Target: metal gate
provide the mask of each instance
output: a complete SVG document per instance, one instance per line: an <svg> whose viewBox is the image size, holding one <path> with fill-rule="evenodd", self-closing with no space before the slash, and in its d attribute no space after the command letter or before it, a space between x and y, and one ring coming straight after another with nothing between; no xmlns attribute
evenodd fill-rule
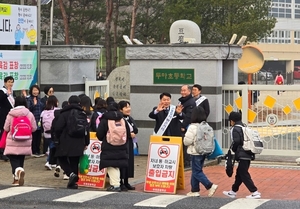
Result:
<svg viewBox="0 0 300 209"><path fill-rule="evenodd" d="M92 103L94 103L93 99L97 98L95 97L100 97L104 99L106 99L109 95L109 81L107 80L102 80L100 81L86 81L85 84L85 94L91 98L92 99Z"/></svg>
<svg viewBox="0 0 300 209"><path fill-rule="evenodd" d="M228 116L231 111L241 111L242 115L242 121L246 124L259 132L261 137L263 140L265 149L262 154L265 155L300 156L300 85L223 85L222 89L223 93L222 102L223 114L222 119L222 148L229 148L231 143L230 134L230 125L228 120Z"/></svg>

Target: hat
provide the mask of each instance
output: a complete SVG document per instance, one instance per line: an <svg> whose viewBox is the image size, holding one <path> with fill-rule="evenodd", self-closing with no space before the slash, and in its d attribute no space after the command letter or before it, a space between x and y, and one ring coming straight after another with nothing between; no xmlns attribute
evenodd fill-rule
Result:
<svg viewBox="0 0 300 209"><path fill-rule="evenodd" d="M46 86L45 88L44 86L44 92L47 96L49 91L52 87L50 86Z"/></svg>

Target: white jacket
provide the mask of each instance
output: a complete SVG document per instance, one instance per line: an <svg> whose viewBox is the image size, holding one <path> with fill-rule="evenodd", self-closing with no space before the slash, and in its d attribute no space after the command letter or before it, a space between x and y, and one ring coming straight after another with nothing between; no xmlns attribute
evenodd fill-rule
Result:
<svg viewBox="0 0 300 209"><path fill-rule="evenodd" d="M188 154L195 155L199 155L201 154L197 153L194 147L194 143L196 139L197 131L199 124L197 123L193 123L191 124L190 124L185 134L184 140L183 141L185 146L188 146L187 151Z"/></svg>

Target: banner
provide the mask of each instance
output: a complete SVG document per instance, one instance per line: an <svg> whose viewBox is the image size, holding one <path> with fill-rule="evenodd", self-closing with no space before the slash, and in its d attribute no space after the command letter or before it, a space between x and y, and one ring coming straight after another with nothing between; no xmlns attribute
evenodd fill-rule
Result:
<svg viewBox="0 0 300 209"><path fill-rule="evenodd" d="M36 45L37 39L37 7L35 6L13 5L7 4L0 4L0 45Z"/></svg>
<svg viewBox="0 0 300 209"><path fill-rule="evenodd" d="M13 90L23 90L23 89L27 90L31 87L30 86L37 83L37 51L8 51L5 50L1 51L0 49L0 79L2 82L0 84L1 87L4 83L4 78L8 76L12 76L14 79L14 83Z"/></svg>

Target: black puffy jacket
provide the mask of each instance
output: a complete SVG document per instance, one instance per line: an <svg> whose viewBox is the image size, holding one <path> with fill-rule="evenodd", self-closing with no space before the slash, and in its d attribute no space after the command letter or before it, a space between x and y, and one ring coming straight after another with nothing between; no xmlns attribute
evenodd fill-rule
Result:
<svg viewBox="0 0 300 209"><path fill-rule="evenodd" d="M231 130L231 136L233 141L232 144L232 151L236 152L235 153L235 158L237 161L241 159L244 160L253 160L255 159L255 155L250 151L246 151L242 148L244 140L244 136L243 132L242 127L237 126L233 126ZM244 126L244 125L241 121L237 121L235 125L239 125Z"/></svg>

